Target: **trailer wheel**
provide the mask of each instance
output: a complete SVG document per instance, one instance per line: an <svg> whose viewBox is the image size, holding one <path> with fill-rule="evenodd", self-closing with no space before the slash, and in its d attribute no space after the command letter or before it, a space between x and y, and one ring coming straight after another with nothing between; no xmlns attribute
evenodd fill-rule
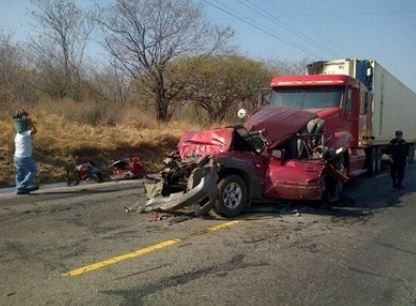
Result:
<svg viewBox="0 0 416 306"><path fill-rule="evenodd" d="M248 201L248 190L247 185L241 177L237 175L227 175L220 180L217 186L218 191L218 195L216 203L214 205L214 211L219 214L225 217L230 218L235 217L241 214L246 206Z"/></svg>

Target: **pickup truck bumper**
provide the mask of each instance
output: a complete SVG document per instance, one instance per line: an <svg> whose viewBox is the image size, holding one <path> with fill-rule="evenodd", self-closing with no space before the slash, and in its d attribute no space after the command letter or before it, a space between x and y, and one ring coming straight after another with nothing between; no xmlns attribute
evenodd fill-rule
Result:
<svg viewBox="0 0 416 306"><path fill-rule="evenodd" d="M145 211L162 211L167 212L177 210L191 205L196 216L201 216L207 214L211 209L216 201L218 176L216 167L212 166L207 166L195 170L192 180L195 180L195 182L191 181L189 184L194 187L186 192L180 192L172 193L168 196L162 196L160 195L152 198L145 203Z"/></svg>

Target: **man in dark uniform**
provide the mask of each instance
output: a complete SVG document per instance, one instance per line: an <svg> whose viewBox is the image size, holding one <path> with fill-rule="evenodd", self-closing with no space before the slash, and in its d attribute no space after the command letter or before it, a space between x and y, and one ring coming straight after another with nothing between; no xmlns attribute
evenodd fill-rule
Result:
<svg viewBox="0 0 416 306"><path fill-rule="evenodd" d="M402 185L402 181L404 177L406 163L407 159L408 151L408 146L406 142L403 138L402 139L403 135L402 131L396 131L395 134L396 137L390 141L389 148L389 154L391 171L391 175L393 182L393 189L405 189Z"/></svg>

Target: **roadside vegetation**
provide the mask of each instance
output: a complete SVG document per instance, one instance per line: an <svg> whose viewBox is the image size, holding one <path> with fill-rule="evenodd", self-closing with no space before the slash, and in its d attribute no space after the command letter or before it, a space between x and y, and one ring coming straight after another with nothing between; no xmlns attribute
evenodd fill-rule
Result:
<svg viewBox="0 0 416 306"><path fill-rule="evenodd" d="M236 122L236 111L243 106L251 112L266 102L263 95L273 74L284 73L302 73L304 64L280 59L264 60L254 59L239 53L233 45L233 30L226 26L210 23L206 20L203 8L189 0L114 0L106 6L81 7L73 0L32 0L30 12L35 35L26 41L16 41L12 34L0 29L0 186L13 185L14 167L12 162L14 129L11 115L19 108L25 108L35 119L39 132L34 141L34 156L39 165L39 183L64 180L75 155L90 156L102 167L117 159L128 157L133 154L139 155L149 173L157 171L163 156L173 149L184 130ZM101 55L95 58L85 50L93 44L95 49L100 48Z"/></svg>
<svg viewBox="0 0 416 306"><path fill-rule="evenodd" d="M168 123L161 123L143 118L144 120L127 121L122 124L108 125L93 125L68 120L64 117L41 110L32 112L38 128L38 133L34 138L34 157L39 167L39 181L43 183L66 180L68 168L71 176L74 168L74 156L89 156L103 169L113 161L123 158L127 158L133 155L138 155L146 169L155 171L160 169L163 157L175 148L178 139L184 130L193 127L182 122L172 121ZM9 186L14 184L13 148L14 128L9 117L1 115L0 120L0 186Z"/></svg>

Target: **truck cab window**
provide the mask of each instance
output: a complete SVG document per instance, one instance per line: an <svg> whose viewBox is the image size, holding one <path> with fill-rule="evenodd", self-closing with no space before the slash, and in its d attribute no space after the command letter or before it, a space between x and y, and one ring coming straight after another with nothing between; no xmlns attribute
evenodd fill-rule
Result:
<svg viewBox="0 0 416 306"><path fill-rule="evenodd" d="M352 89L350 88L348 88L346 93L345 104L345 112L350 113L352 112Z"/></svg>
<svg viewBox="0 0 416 306"><path fill-rule="evenodd" d="M303 109L311 109L324 108L341 107L341 103L344 91L344 87L326 86L309 86L305 87L279 87L273 88L271 96L271 103L272 105Z"/></svg>

